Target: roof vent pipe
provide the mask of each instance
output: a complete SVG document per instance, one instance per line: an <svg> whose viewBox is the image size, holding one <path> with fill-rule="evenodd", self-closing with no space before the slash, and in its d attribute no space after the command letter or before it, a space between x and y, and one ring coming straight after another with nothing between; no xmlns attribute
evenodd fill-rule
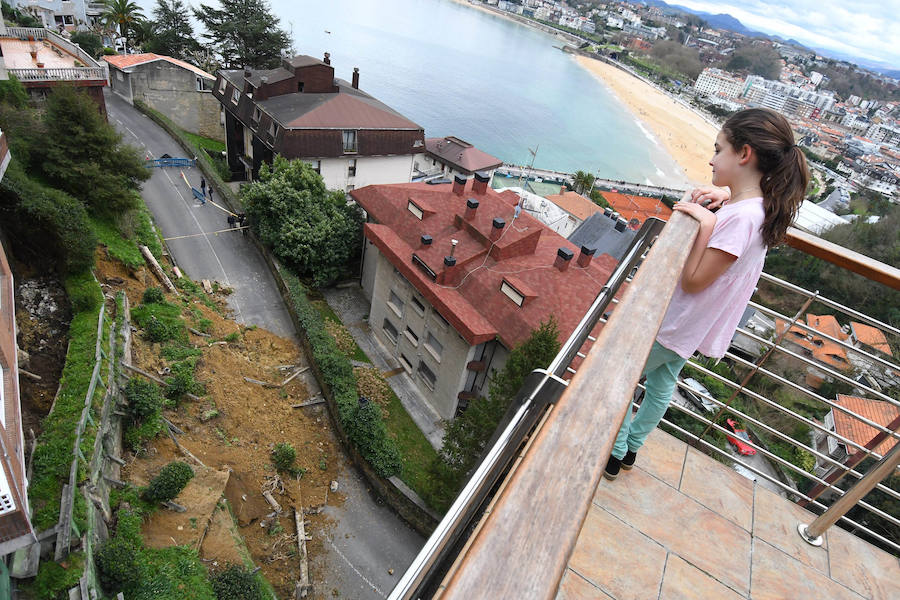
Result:
<svg viewBox="0 0 900 600"><path fill-rule="evenodd" d="M472 191L474 194L481 195L485 194L490 180L490 175L484 172L475 172L474 178L474 182L472 187Z"/></svg>
<svg viewBox="0 0 900 600"><path fill-rule="evenodd" d="M359 88L359 69L358 67L354 67L352 77L352 86L355 90Z"/></svg>
<svg viewBox="0 0 900 600"><path fill-rule="evenodd" d="M592 258L596 251L596 249L590 248L586 246L582 245L580 249L580 253L578 258L577 263L579 267L586 268L591 262Z"/></svg>
<svg viewBox="0 0 900 600"><path fill-rule="evenodd" d="M464 220L470 221L475 218L476 213L479 206L479 201L473 198L469 198L466 203L466 210L464 216Z"/></svg>
<svg viewBox="0 0 900 600"><path fill-rule="evenodd" d="M452 256L445 256L444 259L444 265L449 268L455 266L457 262L456 258Z"/></svg>
<svg viewBox="0 0 900 600"><path fill-rule="evenodd" d="M325 51L323 61L326 65L330 65L331 63L330 57L330 53Z"/></svg>
<svg viewBox="0 0 900 600"><path fill-rule="evenodd" d="M432 244L433 240L432 236L427 234L423 234L421 237L421 242L422 246L428 246Z"/></svg>
<svg viewBox="0 0 900 600"><path fill-rule="evenodd" d="M453 257L454 255L455 249L458 244L459 243L457 239L451 239L451 248L450 255L448 256Z"/></svg>
<svg viewBox="0 0 900 600"><path fill-rule="evenodd" d="M553 266L557 268L561 271L566 271L574 254L574 253L570 248L560 247L557 252L557 255Z"/></svg>
<svg viewBox="0 0 900 600"><path fill-rule="evenodd" d="M457 174L454 178L453 188L452 189L453 193L461 197L464 193L466 185L466 177Z"/></svg>
<svg viewBox="0 0 900 600"><path fill-rule="evenodd" d="M493 242L499 239L502 234L506 224L504 219L497 217L492 220L492 227L490 235L490 240Z"/></svg>

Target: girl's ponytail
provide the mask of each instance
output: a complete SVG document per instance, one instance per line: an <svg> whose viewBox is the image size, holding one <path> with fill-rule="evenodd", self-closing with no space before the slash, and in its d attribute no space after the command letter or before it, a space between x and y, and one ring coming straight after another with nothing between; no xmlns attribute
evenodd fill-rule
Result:
<svg viewBox="0 0 900 600"><path fill-rule="evenodd" d="M805 155L795 143L793 133L789 124L783 116L769 109L756 108L740 111L728 119L722 129L734 149L739 151L744 145L749 145L756 152L758 169L764 174L759 185L763 193L765 217L761 232L764 242L770 247L780 243L797 213L806 193L809 177Z"/></svg>

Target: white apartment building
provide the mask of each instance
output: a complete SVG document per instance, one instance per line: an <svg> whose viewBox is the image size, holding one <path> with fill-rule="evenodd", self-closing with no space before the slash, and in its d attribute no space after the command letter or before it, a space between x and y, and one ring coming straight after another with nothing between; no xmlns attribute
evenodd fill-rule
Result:
<svg viewBox="0 0 900 600"><path fill-rule="evenodd" d="M743 79L735 77L719 69L711 68L705 68L698 77L694 85L695 90L701 95L710 96L723 96L729 98L736 98L743 94L745 83Z"/></svg>
<svg viewBox="0 0 900 600"><path fill-rule="evenodd" d="M100 0L93 1L85 0L5 0L14 8L29 12L42 22L44 27L56 31L64 30L70 32L79 29L85 29L89 26L97 23L106 8L105 4Z"/></svg>
<svg viewBox="0 0 900 600"><path fill-rule="evenodd" d="M871 125L866 132L865 136L874 142L883 143L893 146L900 146L900 127L895 126L883 123Z"/></svg>

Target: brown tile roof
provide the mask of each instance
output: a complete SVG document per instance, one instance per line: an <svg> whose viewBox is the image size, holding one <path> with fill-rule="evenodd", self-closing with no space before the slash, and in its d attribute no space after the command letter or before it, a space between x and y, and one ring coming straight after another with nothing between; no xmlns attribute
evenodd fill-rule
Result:
<svg viewBox="0 0 900 600"><path fill-rule="evenodd" d="M547 199L555 204L562 209L583 222L592 215L598 212L602 212L602 208L595 204L595 203L574 191L566 191L559 194L546 196Z"/></svg>
<svg viewBox="0 0 900 600"><path fill-rule="evenodd" d="M784 341L789 341L802 347L811 353L814 359L838 370L844 370L850 367L846 351L841 345L826 338L809 333L798 326L793 326L786 336ZM836 319L831 315L816 316L811 314L807 314L807 325L812 328L841 341L846 341L849 337L843 333ZM780 319L776 319L776 333L781 334L787 326L787 321Z"/></svg>
<svg viewBox="0 0 900 600"><path fill-rule="evenodd" d="M885 427L900 415L900 409L890 403L860 397L838 394L835 403L867 419ZM863 446L877 435L878 430L839 410L832 409L836 433ZM883 456L894 447L898 440L887 438L873 450ZM859 451L851 446L847 448L849 454L854 454Z"/></svg>
<svg viewBox="0 0 900 600"><path fill-rule="evenodd" d="M420 130L421 127L384 104L362 92L340 85L340 91L333 93L293 93L276 96L258 103L285 128L310 129L387 129Z"/></svg>
<svg viewBox="0 0 900 600"><path fill-rule="evenodd" d="M673 211L658 199L624 194L616 192L601 191L601 194L615 211L628 221L636 218L642 224L648 217L656 217L667 221Z"/></svg>
<svg viewBox="0 0 900 600"><path fill-rule="evenodd" d="M425 144L426 152L453 166L458 170L470 174L476 171L495 169L503 164L501 160L480 150L469 143L453 136L441 138L425 138Z"/></svg>
<svg viewBox="0 0 900 600"><path fill-rule="evenodd" d="M880 329L856 322L851 322L850 326L853 334L859 342L882 352L892 357L891 348L884 334Z"/></svg>
<svg viewBox="0 0 900 600"><path fill-rule="evenodd" d="M351 195L373 220L365 225L364 234L471 346L497 338L509 349L526 339L535 328L552 315L556 316L562 340L572 332L606 281L616 263L609 255L595 256L587 268L577 265L580 249L525 212L514 218L516 194L501 194L489 188L482 194L475 194L470 185L461 197L453 193L452 184L434 185L412 183L368 186L352 191ZM499 290L504 280L527 298L521 307ZM559 248L571 250L574 255L563 272L554 266ZM499 217L506 221L501 237L492 243L490 239L493 219ZM454 254L457 266L446 268L444 258L450 251L452 238L458 241ZM480 203L472 219L464 218L468 198L475 198ZM407 208L410 201L422 211L423 219L418 218ZM434 279L418 264L413 262L414 255L436 275ZM425 233L433 238L432 245L422 245L421 238Z"/></svg>
<svg viewBox="0 0 900 600"><path fill-rule="evenodd" d="M215 76L199 68L184 61L167 56L150 53L144 53L140 54L114 55L101 57L107 62L118 69L123 70L140 65L145 64L159 60L163 60L191 71L207 79L215 79Z"/></svg>

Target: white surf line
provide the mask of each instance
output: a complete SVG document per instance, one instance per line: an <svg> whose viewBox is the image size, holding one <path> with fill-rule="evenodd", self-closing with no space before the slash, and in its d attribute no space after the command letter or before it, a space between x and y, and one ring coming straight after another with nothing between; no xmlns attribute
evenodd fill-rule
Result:
<svg viewBox="0 0 900 600"><path fill-rule="evenodd" d="M384 593L358 570L346 557L336 545L332 542L331 538L327 537L326 538L329 544L360 578L384 599L388 596Z"/></svg>

